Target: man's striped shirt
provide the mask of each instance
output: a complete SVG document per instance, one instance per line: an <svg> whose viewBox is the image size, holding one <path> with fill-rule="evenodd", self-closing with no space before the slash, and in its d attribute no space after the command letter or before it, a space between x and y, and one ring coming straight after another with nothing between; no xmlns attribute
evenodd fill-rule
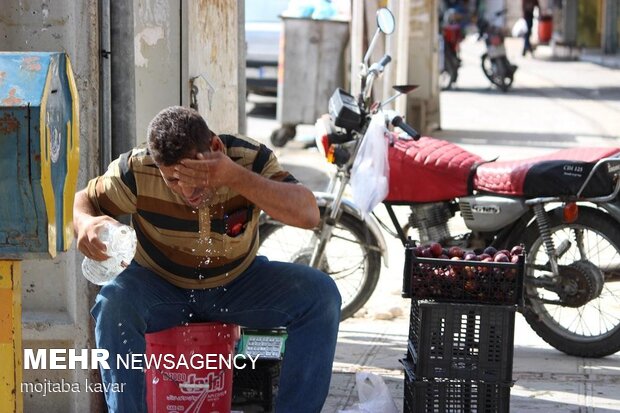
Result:
<svg viewBox="0 0 620 413"><path fill-rule="evenodd" d="M179 287L186 288L212 288L226 284L238 276L251 264L258 250L258 223L259 209L248 200L226 187L219 188L213 201L197 210L185 204L181 197L169 189L147 149L137 148L122 155L110 164L105 174L90 181L87 190L91 202L100 212L115 217L130 213L138 241L135 259L137 263L153 271ZM281 168L274 154L265 146L244 136L218 135L224 144L224 153L236 163L265 177L277 181L298 183L293 176ZM247 221L242 232L235 236L230 236L231 215L238 224L239 217Z"/></svg>

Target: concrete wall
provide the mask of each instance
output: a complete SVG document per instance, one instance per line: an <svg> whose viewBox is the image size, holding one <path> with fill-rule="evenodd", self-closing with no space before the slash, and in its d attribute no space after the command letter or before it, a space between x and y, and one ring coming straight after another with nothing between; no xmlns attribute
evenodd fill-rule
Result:
<svg viewBox="0 0 620 413"><path fill-rule="evenodd" d="M136 87L136 134L138 142L145 142L147 125L158 111L169 105L194 105L216 133L235 133L245 129L245 56L243 15L244 3L225 0L190 0L180 3L176 0L134 0Z"/></svg>
<svg viewBox="0 0 620 413"><path fill-rule="evenodd" d="M182 105L187 98L182 96L181 73L182 58L186 60L186 56L182 56L181 39L182 22L181 17L181 3L177 0L134 0L134 23L135 82L136 94L136 138L138 143L145 142L147 126L154 115L164 108L171 105Z"/></svg>
<svg viewBox="0 0 620 413"><path fill-rule="evenodd" d="M407 5L400 8L407 20L408 33L407 46L408 65L407 72L407 83L421 86L407 96L406 121L421 133L428 133L440 127L439 89L438 78L439 71L438 42L438 0L422 0L418 1L411 1ZM404 11L405 6L409 9ZM397 23L401 24L402 19Z"/></svg>
<svg viewBox="0 0 620 413"><path fill-rule="evenodd" d="M80 99L80 152L81 162L78 184L81 188L88 178L96 173L96 160L98 156L98 41L97 0L69 1L22 0L3 0L0 18L0 50L5 51L66 51L71 59ZM78 255L73 248L70 252L59 254L55 260L35 258L24 260L22 264L23 308L23 348L84 348L90 345L89 334L92 329L90 317L88 313L93 293L78 270L79 262ZM40 393L24 394L24 412L97 412L98 400L96 395L84 393L60 393L44 396ZM61 379L70 382L82 382L93 373L88 370L26 370L23 377L24 382L47 381L57 382Z"/></svg>

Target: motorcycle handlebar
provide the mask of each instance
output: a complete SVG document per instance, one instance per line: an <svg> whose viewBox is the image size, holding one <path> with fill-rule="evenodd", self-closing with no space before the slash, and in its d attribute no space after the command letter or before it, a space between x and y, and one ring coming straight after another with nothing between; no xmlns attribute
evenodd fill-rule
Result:
<svg viewBox="0 0 620 413"><path fill-rule="evenodd" d="M371 65L369 69L370 74L371 73L375 73L376 77L377 76L382 73L385 68L391 61L391 57L389 54L385 54L379 61Z"/></svg>
<svg viewBox="0 0 620 413"><path fill-rule="evenodd" d="M381 59L379 62L380 65L384 67L391 62L391 57L389 54L385 54Z"/></svg>
<svg viewBox="0 0 620 413"><path fill-rule="evenodd" d="M416 141L420 139L421 135L414 128L409 125L403 120L401 116L395 116L392 120L391 122L393 126L398 127L408 134L411 137Z"/></svg>
<svg viewBox="0 0 620 413"><path fill-rule="evenodd" d="M368 70L367 77L366 75L365 82L366 83L362 94L363 100L366 101L370 96L375 79L379 77L383 71L386 65L391 61L391 57L389 54L385 54L378 62L372 64Z"/></svg>

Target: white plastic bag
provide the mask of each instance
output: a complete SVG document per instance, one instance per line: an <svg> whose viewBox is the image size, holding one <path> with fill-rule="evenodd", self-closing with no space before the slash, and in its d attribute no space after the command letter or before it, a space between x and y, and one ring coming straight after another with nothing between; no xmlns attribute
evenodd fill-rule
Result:
<svg viewBox="0 0 620 413"><path fill-rule="evenodd" d="M512 28L512 33L511 33L513 37L522 37L526 35L527 31L527 24L524 18L519 18L515 23Z"/></svg>
<svg viewBox="0 0 620 413"><path fill-rule="evenodd" d="M340 410L339 413L356 413L360 412L367 413L398 413L398 410L387 386L381 376L367 372L358 372L356 375L356 384L360 402L351 409L344 410Z"/></svg>
<svg viewBox="0 0 620 413"><path fill-rule="evenodd" d="M373 210L378 204L384 200L388 193L389 185L388 142L385 136L387 130L385 126L383 113L378 113L372 118L362 142L352 168L351 185L355 204L366 214Z"/></svg>

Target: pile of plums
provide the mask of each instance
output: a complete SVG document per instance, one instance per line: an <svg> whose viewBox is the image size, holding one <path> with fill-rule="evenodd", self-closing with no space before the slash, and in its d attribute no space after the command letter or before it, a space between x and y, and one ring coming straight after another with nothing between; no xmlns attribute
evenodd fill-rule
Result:
<svg viewBox="0 0 620 413"><path fill-rule="evenodd" d="M482 250L467 251L457 246L446 248L437 242L411 248L412 257L411 276L411 289L410 294L412 298L422 299L449 300L467 302L503 304L513 304L517 303L518 282L522 282L522 277L518 277L519 271L523 271L522 259L520 266L519 262L524 253L522 245L516 246L509 250L498 250L493 247L488 247Z"/></svg>

